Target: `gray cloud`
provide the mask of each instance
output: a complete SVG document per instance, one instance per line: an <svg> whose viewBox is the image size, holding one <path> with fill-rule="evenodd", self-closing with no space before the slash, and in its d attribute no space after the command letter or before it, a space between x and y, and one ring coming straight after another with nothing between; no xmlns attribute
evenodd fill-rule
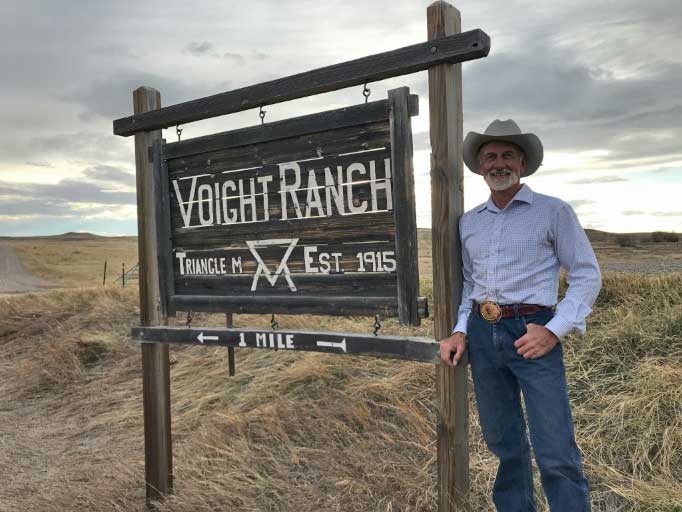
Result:
<svg viewBox="0 0 682 512"><path fill-rule="evenodd" d="M19 199L8 199L0 197L1 216L35 216L60 217L80 217L105 212L108 208L102 205L81 207L75 208L73 204L59 201L39 199L27 199L23 197Z"/></svg>
<svg viewBox="0 0 682 512"><path fill-rule="evenodd" d="M620 213L626 216L643 216L666 217L675 217L682 216L682 211L657 211L635 210L625 210Z"/></svg>
<svg viewBox="0 0 682 512"><path fill-rule="evenodd" d="M191 42L186 45L185 51L195 56L201 56L210 55L214 53L212 44L206 41L201 42Z"/></svg>
<svg viewBox="0 0 682 512"><path fill-rule="evenodd" d="M29 201L36 200L49 202L62 201L76 203L115 205L135 204L136 196L134 192L123 192L109 189L100 185L75 179L64 179L55 184L35 184L0 182L0 197L4 196L6 201L13 203L19 198Z"/></svg>
<svg viewBox="0 0 682 512"><path fill-rule="evenodd" d="M135 175L129 171L121 169L122 168L106 165L98 165L85 169L83 172L84 175L94 181L128 185L129 186L135 186Z"/></svg>
<svg viewBox="0 0 682 512"><path fill-rule="evenodd" d="M25 163L27 164L25 165L36 167L47 168L51 168L54 166L48 162L30 161L29 161Z"/></svg>
<svg viewBox="0 0 682 512"><path fill-rule="evenodd" d="M423 41L426 36L426 6L431 2L389 1L359 2L354 0L255 2L237 15L231 2L185 3L119 1L90 3L86 10L77 2L22 2L11 0L0 4L0 28L8 44L0 46L0 65L4 71L0 87L0 108L8 130L0 139L0 168L11 170L13 165L34 167L35 173L45 175L46 165L86 167L81 182L67 180L49 190L38 185L18 191L30 200L32 192L54 209L60 201L87 201L87 197L100 198L105 205L132 198L112 195L122 185L132 185L132 141L111 135L111 120L132 114L132 91L142 84L159 89L164 106ZM642 1L546 3L540 0L480 1L462 0L456 5L462 14L463 30L481 27L492 37L491 56L464 64L464 130L482 131L492 119L512 117L525 129L539 134L548 152L574 153L606 149L608 154L593 157L601 168L623 169L644 163L655 169L682 158L682 87L682 56L679 52L679 21L682 17L682 2L659 0ZM328 108L362 102L358 88L270 107L267 121ZM425 98L428 93L427 72L371 84L373 99L384 98L386 89L406 85ZM213 120L186 131L183 136L207 133L206 126L219 126L218 131L258 122L255 112ZM429 150L429 133L414 134L414 150ZM577 196L574 204L587 205L589 200ZM577 174L575 184L589 184ZM61 188L65 184L74 191L71 195ZM0 183L5 189L16 184Z"/></svg>
<svg viewBox="0 0 682 512"><path fill-rule="evenodd" d="M623 178L618 177L602 176L603 177L588 178L580 179L568 182L570 184L599 184L619 182L624 182L629 181Z"/></svg>
<svg viewBox="0 0 682 512"><path fill-rule="evenodd" d="M142 86L152 87L160 91L162 105L169 105L216 93L227 89L218 89L214 85L206 82L188 83L166 76L162 76L135 69L126 69L113 72L103 80L97 80L89 83L64 95L63 99L81 106L81 117L86 121L98 116L111 120L132 115L133 111L132 96L133 91Z"/></svg>

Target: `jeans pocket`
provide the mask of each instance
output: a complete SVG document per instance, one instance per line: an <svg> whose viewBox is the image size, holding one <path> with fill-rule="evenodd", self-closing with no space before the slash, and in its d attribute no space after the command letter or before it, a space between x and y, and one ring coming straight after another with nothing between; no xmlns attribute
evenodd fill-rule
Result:
<svg viewBox="0 0 682 512"><path fill-rule="evenodd" d="M525 325L531 323L539 325L545 325L552 319L554 315L554 311L547 309L549 310L544 310L528 315L523 316L524 321Z"/></svg>

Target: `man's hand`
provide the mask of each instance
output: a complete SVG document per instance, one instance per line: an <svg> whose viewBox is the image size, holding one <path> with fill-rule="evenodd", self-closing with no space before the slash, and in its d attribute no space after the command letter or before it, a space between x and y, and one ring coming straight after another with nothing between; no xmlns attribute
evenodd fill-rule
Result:
<svg viewBox="0 0 682 512"><path fill-rule="evenodd" d="M526 359L535 359L543 356L555 347L559 340L555 334L545 327L537 324L529 323L527 326L527 333L515 341L514 345L517 349L517 353Z"/></svg>
<svg viewBox="0 0 682 512"><path fill-rule="evenodd" d="M462 355L466 347L466 337L462 332L457 332L440 342L440 357L445 364L453 367L456 366Z"/></svg>

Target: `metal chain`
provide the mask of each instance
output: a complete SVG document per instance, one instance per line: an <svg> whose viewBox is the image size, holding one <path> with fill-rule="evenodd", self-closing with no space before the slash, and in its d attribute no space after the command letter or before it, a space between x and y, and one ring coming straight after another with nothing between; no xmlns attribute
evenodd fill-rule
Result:
<svg viewBox="0 0 682 512"><path fill-rule="evenodd" d="M181 140L181 136L183 129L180 128L180 125L177 125L176 128L176 133L179 141Z"/></svg>
<svg viewBox="0 0 682 512"><path fill-rule="evenodd" d="M272 314L271 319L271 327L273 331L276 331L279 327L279 325L275 318L275 316L276 315Z"/></svg>
<svg viewBox="0 0 682 512"><path fill-rule="evenodd" d="M368 99L371 93L371 91L367 86L367 82L365 82L362 93L365 99L365 103L369 102L368 101Z"/></svg>
<svg viewBox="0 0 682 512"><path fill-rule="evenodd" d="M265 124L264 123L264 119L267 111L263 110L263 106L261 106L260 105L259 116L261 120L261 125Z"/></svg>
<svg viewBox="0 0 682 512"><path fill-rule="evenodd" d="M378 336L378 333L381 328L381 324L377 315L375 315L375 318L373 326L374 330L373 332L374 336Z"/></svg>
<svg viewBox="0 0 682 512"><path fill-rule="evenodd" d="M187 328L191 328L191 323L193 318L192 316L192 312L188 310L187 315L186 322L186 326Z"/></svg>

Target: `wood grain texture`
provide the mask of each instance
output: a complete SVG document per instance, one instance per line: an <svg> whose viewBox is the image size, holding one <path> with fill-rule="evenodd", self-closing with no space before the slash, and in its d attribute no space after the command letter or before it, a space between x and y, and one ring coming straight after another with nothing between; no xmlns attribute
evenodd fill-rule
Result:
<svg viewBox="0 0 682 512"><path fill-rule="evenodd" d="M160 345L144 345L142 350L143 394L146 498L148 507L171 492L173 487L170 394L170 369L168 347ZM160 316L157 304L160 300L155 213L155 199L153 193L153 169L149 159L148 148L161 138L161 131L135 134L135 147L138 225L140 312L141 325L155 326L168 321ZM134 112L141 113L160 108L160 93L152 88L142 87L133 92Z"/></svg>
<svg viewBox="0 0 682 512"><path fill-rule="evenodd" d="M248 146L265 142L272 142L284 139L300 138L314 133L366 125L388 120L389 110L387 99L372 102L282 120L200 137L192 138L169 144L167 151L167 158L172 159L195 154L237 147ZM419 111L418 95L411 95L409 99L409 111L411 116L418 115Z"/></svg>
<svg viewBox="0 0 682 512"><path fill-rule="evenodd" d="M384 148L390 144L389 124L382 121L363 125L319 132L303 136L293 137L255 144L251 146L244 146L213 149L209 152L169 159L169 175L173 179L233 170L272 165L288 161L297 161L320 158L345 153Z"/></svg>
<svg viewBox="0 0 682 512"><path fill-rule="evenodd" d="M397 299L393 297L370 297L310 296L299 296L291 297L284 301L275 296L246 297L238 295L205 296L201 295L175 295L170 298L171 306L180 311L199 311L221 313L225 312L259 314L270 313L328 315L336 316L377 315L382 318L397 317ZM426 298L420 297L418 301L418 311L421 318L428 317L428 304Z"/></svg>
<svg viewBox="0 0 682 512"><path fill-rule="evenodd" d="M128 136L140 131L158 129L290 100L420 71L443 62L462 62L486 56L489 51L489 37L482 31L477 29L465 33L413 45L395 50L374 55L227 92L167 107L158 112L132 116L115 120L113 124L114 135Z"/></svg>
<svg viewBox="0 0 682 512"><path fill-rule="evenodd" d="M399 322L404 325L419 326L420 320L417 311L417 298L419 294L419 281L417 235L413 159L413 151L411 121L408 111L409 88L389 89L390 124L391 130L391 159L393 170L394 200L396 205L394 212L396 226L397 288L399 311Z"/></svg>
<svg viewBox="0 0 682 512"><path fill-rule="evenodd" d="M340 217L327 217L300 219L254 224L235 224L193 229L175 229L173 235L173 247L188 250L227 246L233 241L273 239L280 238L298 238L303 241L328 244L365 241L378 241L395 240L395 222L393 212L388 211L365 214L351 215Z"/></svg>
<svg viewBox="0 0 682 512"><path fill-rule="evenodd" d="M276 351L307 351L331 353L342 355L359 355L409 360L432 363L438 363L438 343L429 339L417 337L385 336L374 336L365 334L328 332L302 332L282 330L233 329L166 327L139 327L131 329L131 335L134 340L146 343L164 343L212 346L221 346L260 349Z"/></svg>
<svg viewBox="0 0 682 512"><path fill-rule="evenodd" d="M164 139L156 139L153 143L153 194L156 199L155 204L155 210L157 230L157 256L159 272L160 311L162 316L167 317L174 313L169 309L168 297L174 294L173 281L173 270L170 217L170 197L167 167L163 155Z"/></svg>
<svg viewBox="0 0 682 512"><path fill-rule="evenodd" d="M282 274L272 286L262 275L257 278L257 290L251 291L254 275L239 274L216 276L208 276L178 277L175 282L176 295L210 295L219 296L228 293L245 297L265 295L286 301L298 295L334 295L351 297L356 296L370 295L395 298L397 294L395 273L366 272L366 273L325 274L296 273L289 276L297 290L293 292Z"/></svg>
<svg viewBox="0 0 682 512"><path fill-rule="evenodd" d="M373 266L363 260L359 260L358 255L370 252L376 253L393 252L389 256L395 256L395 245L394 241L374 242L364 242L341 244L319 244L312 240L300 239L287 260L288 271L294 274L307 272L304 259L307 255L314 260L307 265L322 273L365 272L395 272L395 265L386 262ZM173 263L174 275L179 277L186 274L191 275L223 275L237 273L253 275L257 270L258 263L253 254L243 242L235 240L229 247L204 249L195 251L186 251L179 247L176 252L184 252L181 256L175 256ZM277 267L288 244L284 243L271 246L258 248L258 253L264 263L270 268ZM193 270L187 271L187 257L198 263L212 261L208 272ZM319 253L338 254L320 269ZM239 266L233 270L233 262L240 262ZM181 268L181 257L183 262Z"/></svg>
<svg viewBox="0 0 682 512"><path fill-rule="evenodd" d="M461 255L458 222L463 210L462 129L462 91L461 64L449 64L430 68L429 73L429 94L431 142L432 234L434 328L436 339L440 340L449 336L461 297ZM439 476L439 512L449 512L459 509L460 498L468 494L469 482L467 354L455 369L440 365L436 367L436 382L439 405L437 419L437 460ZM459 33L461 29L460 11L443 1L431 4L427 10L428 38L434 39Z"/></svg>

